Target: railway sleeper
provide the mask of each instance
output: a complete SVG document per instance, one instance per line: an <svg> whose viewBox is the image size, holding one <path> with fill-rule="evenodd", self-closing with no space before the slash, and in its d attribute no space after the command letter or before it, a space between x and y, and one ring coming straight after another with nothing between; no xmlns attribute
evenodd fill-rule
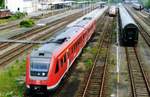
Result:
<svg viewBox="0 0 150 97"><path fill-rule="evenodd" d="M139 87L141 88L139 89L143 88L146 89L146 88L145 84L137 84L134 86Z"/></svg>
<svg viewBox="0 0 150 97"><path fill-rule="evenodd" d="M134 79L137 80L143 80L143 76L141 75L135 75Z"/></svg>
<svg viewBox="0 0 150 97"><path fill-rule="evenodd" d="M100 86L100 83L99 82L95 83L91 83L91 87L97 86L95 87Z"/></svg>
<svg viewBox="0 0 150 97"><path fill-rule="evenodd" d="M136 92L142 94L147 94L148 95L146 90L142 90L142 92L140 89L136 89Z"/></svg>
<svg viewBox="0 0 150 97"><path fill-rule="evenodd" d="M141 94L141 93L136 96L138 97L150 97L146 94Z"/></svg>
<svg viewBox="0 0 150 97"><path fill-rule="evenodd" d="M99 85L91 87L90 88L89 90L92 91L96 91L100 89Z"/></svg>
<svg viewBox="0 0 150 97"><path fill-rule="evenodd" d="M140 84L145 85L145 84L144 80L138 79L140 80L135 80L135 82L134 80L135 84L140 85Z"/></svg>
<svg viewBox="0 0 150 97"><path fill-rule="evenodd" d="M90 83L97 83L101 82L101 79L95 79L90 81L92 82Z"/></svg>
<svg viewBox="0 0 150 97"><path fill-rule="evenodd" d="M99 95L99 92L97 90L93 91L89 90L87 94L87 95ZM90 97L92 96L88 96L86 97ZM95 96L95 97L96 97L97 96Z"/></svg>
<svg viewBox="0 0 150 97"><path fill-rule="evenodd" d="M97 75L99 74L93 74L91 78L94 80L101 79L102 78L102 74Z"/></svg>

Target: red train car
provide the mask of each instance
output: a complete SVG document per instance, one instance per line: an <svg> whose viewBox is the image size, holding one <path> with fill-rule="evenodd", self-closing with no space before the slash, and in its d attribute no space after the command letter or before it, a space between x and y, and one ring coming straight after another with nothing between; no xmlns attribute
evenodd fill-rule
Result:
<svg viewBox="0 0 150 97"><path fill-rule="evenodd" d="M27 58L26 73L26 86L28 90L33 91L43 91L52 90L56 88L59 84L66 73L69 69L76 58L80 53L85 45L92 35L94 33L96 25L96 21L97 17L92 15L87 16L82 19L75 24L70 27L66 27L62 32L64 32L60 34L55 37L51 42L51 43L43 45L42 47L37 50L32 52ZM101 11L97 16L101 16L103 14L105 10L104 9L102 13Z"/></svg>
<svg viewBox="0 0 150 97"><path fill-rule="evenodd" d="M0 18L3 18L11 16L11 14L10 10L6 9L0 9Z"/></svg>

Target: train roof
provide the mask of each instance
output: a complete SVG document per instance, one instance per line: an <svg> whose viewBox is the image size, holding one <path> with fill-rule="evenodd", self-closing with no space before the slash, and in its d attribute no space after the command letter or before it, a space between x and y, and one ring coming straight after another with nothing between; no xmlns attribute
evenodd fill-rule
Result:
<svg viewBox="0 0 150 97"><path fill-rule="evenodd" d="M67 28L69 27L67 27L61 31L60 30L60 34L55 37L51 40L52 42L53 43L46 44L41 47L37 50L32 52L31 55L31 57L51 57L53 52L56 50L57 51L63 43L64 43L71 40L72 37L76 35L76 34L80 32L80 30L83 30L83 27L87 25L88 24L90 20L86 19L88 20L83 20L78 22L77 24L72 27Z"/></svg>
<svg viewBox="0 0 150 97"><path fill-rule="evenodd" d="M138 3L133 3L132 6L135 7L143 7L143 5Z"/></svg>
<svg viewBox="0 0 150 97"><path fill-rule="evenodd" d="M81 4L85 3L89 3L89 1L80 1L75 3Z"/></svg>
<svg viewBox="0 0 150 97"><path fill-rule="evenodd" d="M103 13L108 7L105 7L100 9L98 8L91 12L85 15L73 22L68 25L67 26L67 27L71 27L72 26L77 25L78 22L83 20L86 19L93 19L97 20L99 16L100 17Z"/></svg>
<svg viewBox="0 0 150 97"><path fill-rule="evenodd" d="M98 4L106 4L108 2L101 1L99 2L96 3Z"/></svg>
<svg viewBox="0 0 150 97"><path fill-rule="evenodd" d="M132 5L140 6L142 4L136 3L132 3Z"/></svg>
<svg viewBox="0 0 150 97"><path fill-rule="evenodd" d="M122 6L119 6L119 12L121 20L122 26L122 28L126 27L128 24L132 24L137 26L137 25L133 19L129 14L127 10L126 10L124 6L120 5Z"/></svg>

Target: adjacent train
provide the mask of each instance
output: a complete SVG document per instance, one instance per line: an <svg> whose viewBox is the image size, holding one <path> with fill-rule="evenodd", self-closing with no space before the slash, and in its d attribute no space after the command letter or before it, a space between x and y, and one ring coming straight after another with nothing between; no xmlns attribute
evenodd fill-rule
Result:
<svg viewBox="0 0 150 97"><path fill-rule="evenodd" d="M136 23L133 19L129 14L127 10L125 9L123 5L119 6L119 20L118 18L119 24L119 28L120 32L119 34L120 44L124 46L136 46L138 42L138 39L139 29Z"/></svg>
<svg viewBox="0 0 150 97"><path fill-rule="evenodd" d="M97 2L98 6L101 8L105 7L107 4L106 2L102 1L101 2Z"/></svg>
<svg viewBox="0 0 150 97"><path fill-rule="evenodd" d="M144 6L142 5L137 3L133 3L132 6L134 9L139 10L143 10L144 8Z"/></svg>
<svg viewBox="0 0 150 97"><path fill-rule="evenodd" d="M108 12L109 16L114 17L117 15L117 10L116 6L110 6L109 11Z"/></svg>
<svg viewBox="0 0 150 97"><path fill-rule="evenodd" d="M11 10L5 9L0 9L0 18L4 18L8 17L12 15L10 11Z"/></svg>
<svg viewBox="0 0 150 97"><path fill-rule="evenodd" d="M45 44L37 50L32 52L31 54L27 56L26 71L26 83L27 91L38 91L43 92L56 89L59 85L61 81L64 77L73 63L76 58L80 53L94 32L96 27L96 23L97 19L101 17L108 7L104 7L103 9L97 9L87 15L83 16L81 20L73 24L71 25L73 26L68 26L58 35L53 39L52 38L51 43Z"/></svg>

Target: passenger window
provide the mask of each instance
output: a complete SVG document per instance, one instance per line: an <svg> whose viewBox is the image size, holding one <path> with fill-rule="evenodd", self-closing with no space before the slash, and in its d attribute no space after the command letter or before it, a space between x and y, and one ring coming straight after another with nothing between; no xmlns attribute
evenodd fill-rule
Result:
<svg viewBox="0 0 150 97"><path fill-rule="evenodd" d="M76 42L74 46L74 48L75 46L74 51L76 51Z"/></svg>
<svg viewBox="0 0 150 97"><path fill-rule="evenodd" d="M75 52L75 44L73 47L73 52Z"/></svg>
<svg viewBox="0 0 150 97"><path fill-rule="evenodd" d="M77 42L76 41L76 50L78 46Z"/></svg>
<svg viewBox="0 0 150 97"><path fill-rule="evenodd" d="M76 42L74 46L75 52L76 50Z"/></svg>
<svg viewBox="0 0 150 97"><path fill-rule="evenodd" d="M70 56L70 49L67 53L68 56Z"/></svg>
<svg viewBox="0 0 150 97"><path fill-rule="evenodd" d="M66 63L67 55L65 53L64 59L64 63Z"/></svg>
<svg viewBox="0 0 150 97"><path fill-rule="evenodd" d="M66 61L66 57L64 55L64 64Z"/></svg>
<svg viewBox="0 0 150 97"><path fill-rule="evenodd" d="M72 47L72 54L74 51L74 47Z"/></svg>
<svg viewBox="0 0 150 97"><path fill-rule="evenodd" d="M61 66L63 66L64 62L63 57L61 60Z"/></svg>
<svg viewBox="0 0 150 97"><path fill-rule="evenodd" d="M59 62L57 60L55 72L56 74L59 70Z"/></svg>

